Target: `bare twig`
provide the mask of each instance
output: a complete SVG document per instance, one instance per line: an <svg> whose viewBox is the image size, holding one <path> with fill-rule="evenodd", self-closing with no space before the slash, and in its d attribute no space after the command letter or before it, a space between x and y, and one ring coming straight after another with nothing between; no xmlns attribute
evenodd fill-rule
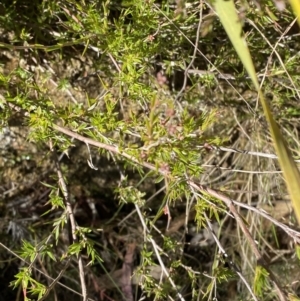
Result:
<svg viewBox="0 0 300 301"><path fill-rule="evenodd" d="M122 268L122 284L121 288L124 295L124 301L132 301L134 300L133 295L131 281L131 277L133 273L133 257L136 246L136 244L135 243L131 243L127 245L126 252Z"/></svg>
<svg viewBox="0 0 300 301"><path fill-rule="evenodd" d="M281 57L277 51L276 48L285 34L289 31L293 24L296 23L297 19L298 18L295 18L291 25L287 28L285 32L277 42L274 47L271 43L258 27L252 20L248 19L247 20L248 23L252 26L260 33L263 38L268 44L272 50L270 57L275 53L279 62L280 62L282 68L286 74L290 81L293 87L293 90L297 92L298 98L300 98L300 95L297 88L296 88L295 84L287 70L283 61Z"/></svg>
<svg viewBox="0 0 300 301"><path fill-rule="evenodd" d="M192 46L197 50L197 53L201 55L209 65L213 67L215 71L217 71L218 74L222 75L222 73L204 53L200 50L198 46L194 44L176 24L161 10L157 4L153 3L153 7L155 7L176 29L189 43ZM224 78L224 79L228 84L239 96L244 101L247 106L247 107L251 113L255 114L255 112L251 107L247 101L245 99L233 85L227 78Z"/></svg>
<svg viewBox="0 0 300 301"><path fill-rule="evenodd" d="M208 144L206 145L202 145L197 147L200 149L210 149L227 152L244 154L267 158L272 159L278 159L278 156L274 154L270 154L266 153L249 151L247 150L243 150L225 147L221 147ZM297 163L300 163L300 160L293 160Z"/></svg>
<svg viewBox="0 0 300 301"><path fill-rule="evenodd" d="M78 239L76 234L77 226L74 215L71 203L69 197L68 189L66 184L61 170L60 165L58 160L55 160L55 163L57 171L59 183L62 193L64 197L66 206L66 210L68 214L71 226L72 238L74 243L78 242ZM84 275L84 271L83 260L81 254L79 254L78 257L78 262L79 276L81 284L82 293L83 299L83 301L87 301L87 290ZM51 146L51 150L54 152L53 148Z"/></svg>
<svg viewBox="0 0 300 301"><path fill-rule="evenodd" d="M230 265L243 282L250 293L252 297L255 301L258 301L248 282L247 282L245 278L242 274L240 270L233 261L229 260L229 262ZM225 257L228 259L228 255L225 250L222 246L221 243L216 235L215 234L212 225L209 220L205 212L204 213L205 219L209 229L219 249L224 256Z"/></svg>
<svg viewBox="0 0 300 301"><path fill-rule="evenodd" d="M144 229L144 234L147 240L151 243L154 250L155 254L162 269L163 273L166 277L176 292L178 297L180 300L181 301L186 301L178 290L174 282L170 276L168 270L165 266L162 260L161 256L159 252L159 248L156 243L153 239L152 237L148 237L147 234L150 232L146 225L146 223L138 205L135 205L136 209L137 212ZM169 298L171 298L170 295Z"/></svg>
<svg viewBox="0 0 300 301"><path fill-rule="evenodd" d="M202 21L203 4L201 0L201 6L199 16L198 28L197 29L196 38L194 46L194 50L193 53L192 58L189 64L185 70L184 75L184 81L181 89L178 93L176 97L176 100L178 100L180 96L184 91L186 87L187 83L187 75L189 72L189 70L192 66L196 58L199 41L200 36L200 32Z"/></svg>
<svg viewBox="0 0 300 301"><path fill-rule="evenodd" d="M296 243L300 244L300 235L299 231L294 230L289 227L286 225L278 221L263 210L247 204L241 202L235 201L237 200L232 200L233 203L238 206L242 208L244 208L254 212L262 216L273 223L275 225L279 227L285 231L289 236L293 238Z"/></svg>
<svg viewBox="0 0 300 301"><path fill-rule="evenodd" d="M58 125L53 125L53 128L58 131L76 139L83 142L106 150L122 156L132 161L133 162L143 166L151 170L152 170L156 171L157 169L155 166L149 163L145 162L141 162L134 157L130 155L123 151L120 151L117 146L105 144L83 136L68 129L60 126ZM163 174L167 172L162 169L159 169L159 173Z"/></svg>
<svg viewBox="0 0 300 301"><path fill-rule="evenodd" d="M223 201L227 206L231 212L234 216L239 226L247 239L254 254L256 258L258 263L269 273L269 276L273 283L277 291L277 293L281 301L286 301L287 299L286 295L274 274L270 269L267 263L263 257L260 253L252 236L240 215L237 211L232 200L221 194L209 188L198 185L191 181L189 181L189 185L197 190L201 192L206 192L215 197Z"/></svg>
<svg viewBox="0 0 300 301"><path fill-rule="evenodd" d="M64 273L69 266L71 261L71 259L69 258L63 268L58 275L52 282L48 287L45 293L42 298L41 298L37 301L42 301L46 299L50 292L59 281L64 274Z"/></svg>

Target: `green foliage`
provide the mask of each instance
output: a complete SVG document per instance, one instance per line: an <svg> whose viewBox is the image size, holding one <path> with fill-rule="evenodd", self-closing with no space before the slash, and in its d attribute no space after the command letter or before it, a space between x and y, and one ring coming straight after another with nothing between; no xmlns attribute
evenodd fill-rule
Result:
<svg viewBox="0 0 300 301"><path fill-rule="evenodd" d="M264 293L269 286L268 275L269 275L267 271L262 267L260 266L256 266L255 272L254 283L254 291L258 296L262 297Z"/></svg>
<svg viewBox="0 0 300 301"><path fill-rule="evenodd" d="M29 268L23 268L19 273L15 275L16 280L12 282L11 283L12 286L16 287L22 284L24 296L24 300L29 301L33 300L29 298L28 298L27 294L33 295L33 296L37 295L37 298L40 299L44 294L46 290L46 287L42 284L37 281L30 276L31 272L30 272Z"/></svg>
<svg viewBox="0 0 300 301"><path fill-rule="evenodd" d="M145 195L146 194L139 191L139 190L134 187L128 186L127 187L121 188L120 188L117 190L119 194L120 200L122 202L127 203L127 202L135 204L141 207L145 204L145 200L143 198Z"/></svg>
<svg viewBox="0 0 300 301"><path fill-rule="evenodd" d="M185 258L186 245L183 238L162 229L177 213L176 208L183 204L193 204L198 231L208 229L208 218L222 224L229 210L222 200L203 188L201 192L190 184L200 185L208 172L205 166L210 165L212 153L220 146L235 142L230 129L237 127L232 115L237 112L239 122L262 115L261 109L255 109L251 101L242 97L243 92L254 90L250 80L224 32L221 23L210 9L210 3L190 1L54 1L16 1L0 4L1 39L0 100L1 129L16 121L27 129L24 140L37 148L30 158L38 157L36 165L23 167L17 172L37 170L39 174L38 183L42 183L40 205L31 206L40 219L22 241L19 253L24 264L11 284L14 288L21 287L26 301L33 296L41 299L46 293L44 279L33 272L38 263L54 277L61 261L73 259L72 268L64 272L68 283L77 267L74 263L83 258L85 268L101 277L98 267L106 264L112 267L113 258L119 264L124 258L124 246L134 237L140 251L141 265L136 273L144 276L140 287L151 300L165 300L169 295L179 299L179 291L190 290L192 300L216 298L219 292L236 276L236 271L219 264L213 245L210 260L216 264L204 273L190 267L196 261L200 261L199 270L206 269L205 260ZM241 57L246 53L240 35L243 29L248 36L250 52L257 55L254 64L257 70L264 70L266 60L272 56L273 50L265 37L248 24L256 23L260 31L267 31L273 46L278 40L277 21L284 27L291 22L293 16L287 9L279 17L275 6L267 1L259 11L251 4L237 4L238 9L246 11L238 32L233 31L233 37L243 49ZM264 86L265 93L272 93L272 103L278 110L273 114L284 122L299 115L299 108L295 104L299 87L298 64L299 52L293 53L289 46L276 49L285 62L270 62ZM268 273L258 265L254 279L246 279L253 285L255 294L262 297L270 287ZM166 266L170 267L169 276L160 281L151 274L151 267L161 264L158 255ZM139 218L144 219L143 223L135 219L134 225L123 225L133 209L140 210ZM103 216L114 211L108 219L96 217L92 208L98 205ZM159 186L164 184L164 197L154 197L153 203L149 203ZM240 182L233 179L230 187L241 191ZM94 198L96 205L82 205L83 200ZM85 160L74 160L77 149ZM218 11L228 18L228 10L218 7ZM225 118L222 114L231 107L236 108ZM116 227L120 233L112 238L112 233ZM244 124L236 131L247 132ZM169 280L181 276L175 285ZM88 206L86 217L79 214ZM84 142L85 151L81 150L79 141ZM97 232L99 228L105 232L102 236ZM233 3L218 1L225 6ZM97 283L92 276L89 283ZM149 244L155 239L157 246ZM252 259L246 267L251 269ZM248 71L253 67L246 65ZM75 226L72 219L75 215Z"/></svg>
<svg viewBox="0 0 300 301"><path fill-rule="evenodd" d="M300 260L300 248L297 244L296 246L296 255L299 260Z"/></svg>

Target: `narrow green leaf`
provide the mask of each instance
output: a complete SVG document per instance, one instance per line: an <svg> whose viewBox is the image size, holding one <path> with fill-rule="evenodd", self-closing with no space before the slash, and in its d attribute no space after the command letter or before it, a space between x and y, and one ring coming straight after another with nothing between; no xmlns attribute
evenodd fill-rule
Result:
<svg viewBox="0 0 300 301"><path fill-rule="evenodd" d="M55 258L53 253L49 251L48 250L47 254L52 260L56 262L56 258Z"/></svg>
<svg viewBox="0 0 300 301"><path fill-rule="evenodd" d="M255 269L255 274L253 286L254 292L256 294L259 296L261 296L263 295L263 291L268 287L268 272L262 267L258 265L257 265Z"/></svg>
<svg viewBox="0 0 300 301"><path fill-rule="evenodd" d="M300 261L300 246L298 245L296 245L296 255L299 261Z"/></svg>
<svg viewBox="0 0 300 301"><path fill-rule="evenodd" d="M273 117L268 104L264 98L262 91L260 89L255 70L247 44L242 34L242 26L237 13L233 0L216 0L214 3L215 9L220 19L222 24L251 79L257 91L258 91L260 100L263 107L264 113L269 125L271 133L279 160L280 165L282 169L287 186L298 221L300 225L300 174L296 165L278 126ZM295 6L300 8L300 4L295 2Z"/></svg>
<svg viewBox="0 0 300 301"><path fill-rule="evenodd" d="M297 22L298 20L299 27L300 25L300 4L299 0L289 0L290 3L293 11L295 15L298 19Z"/></svg>

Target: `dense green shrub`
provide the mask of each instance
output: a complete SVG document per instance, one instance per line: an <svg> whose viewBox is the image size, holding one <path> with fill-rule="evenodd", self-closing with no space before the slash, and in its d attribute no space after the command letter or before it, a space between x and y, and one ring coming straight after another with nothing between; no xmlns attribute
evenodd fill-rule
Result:
<svg viewBox="0 0 300 301"><path fill-rule="evenodd" d="M298 279L299 267L292 246L299 234L285 198L286 189L274 157L267 155L274 153L262 112L257 103L257 95L225 32L209 3L193 1L23 1L15 0L0 3L1 37L0 41L1 169L1 259L3 300L67 300L109 298L138 299L146 296L147 300L249 300L256 296L262 300L280 300L280 296L273 286L280 266L286 268L285 277L280 277L283 295L299 293L298 287L290 284ZM263 1L260 5L251 3L237 4L251 53L268 98L296 157L298 153L299 77L299 43L297 39L298 28L289 9L279 12L271 1ZM269 265L258 261L250 247L256 240L260 254L269 259ZM250 231L247 237L241 230L241 223ZM139 288L132 293L131 282ZM191 224L199 228L193 234ZM237 216L241 216L242 222L236 223Z"/></svg>

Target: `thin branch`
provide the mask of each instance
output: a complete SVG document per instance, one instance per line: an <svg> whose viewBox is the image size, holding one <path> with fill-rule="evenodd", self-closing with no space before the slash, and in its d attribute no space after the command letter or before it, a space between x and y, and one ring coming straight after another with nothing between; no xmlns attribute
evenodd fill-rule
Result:
<svg viewBox="0 0 300 301"><path fill-rule="evenodd" d="M63 195L65 200L66 205L66 209L68 214L71 226L71 229L73 242L78 242L78 239L76 234L77 226L72 207L69 197L68 189L63 176L58 160L55 160L55 163L57 171L59 183ZM83 260L81 255L79 252L78 258L78 262L79 276L81 284L82 293L83 299L83 301L87 301L87 291L84 274L84 269ZM51 146L53 152L55 153L55 152Z"/></svg>
<svg viewBox="0 0 300 301"><path fill-rule="evenodd" d="M208 144L204 145L198 146L199 149L206 149L210 150L210 149L227 152L243 154L250 155L272 159L278 159L278 156L274 154L270 154L266 153L249 151L247 150L243 150L225 147L220 147ZM293 160L297 163L300 163L300 160L295 160L295 159Z"/></svg>
<svg viewBox="0 0 300 301"><path fill-rule="evenodd" d="M201 55L209 65L213 67L213 69L217 71L221 76L222 74L222 73L212 61L206 56L204 54L199 48L199 47L192 42L187 36L171 19L161 10L157 4L153 3L153 7L155 7L173 26L186 40L192 46L197 49L197 53ZM224 79L227 83L237 94L243 100L247 106L247 107L251 113L255 114L255 112L251 107L247 101L245 99L227 78L224 78Z"/></svg>
<svg viewBox="0 0 300 301"><path fill-rule="evenodd" d="M63 268L58 275L52 282L48 287L45 293L38 301L42 301L46 299L49 294L56 284L57 283L58 283L60 279L64 274L65 270L66 271L70 264L71 260L70 258L69 258Z"/></svg>
<svg viewBox="0 0 300 301"><path fill-rule="evenodd" d="M255 301L259 301L258 300L254 294L254 293L249 284L246 280L244 276L242 274L240 270L233 261L229 260L229 263L230 265L238 276L239 276L242 281L243 282L250 293L252 297ZM214 239L219 249L225 258L229 259L229 257L218 238L215 234L213 230L212 224L210 222L205 212L204 213L204 217L205 217L208 228Z"/></svg>
<svg viewBox="0 0 300 301"><path fill-rule="evenodd" d="M209 167L216 168L218 170L222 170L239 173L257 174L282 174L282 171L261 171L253 170L255 171L239 169L235 169L227 167L223 167L216 164L203 164L200 166L205 167Z"/></svg>
<svg viewBox="0 0 300 301"><path fill-rule="evenodd" d="M248 19L247 18L247 22L257 30L270 47L272 50L272 54L271 52L270 57L275 53L280 64L282 68L285 72L291 83L293 87L293 90L296 91L298 98L300 98L300 95L297 88L296 88L295 84L287 70L285 65L281 57L277 51L276 48L282 38L282 35L281 37L274 47L271 43L258 27L252 20ZM290 28L286 29L285 33L287 33L290 29L292 26L297 20L297 18L296 17L290 26L289 26Z"/></svg>
<svg viewBox="0 0 300 301"><path fill-rule="evenodd" d="M200 31L202 22L203 4L204 3L201 3L201 7L200 9L198 26L197 30L195 43L194 45L194 49L193 53L192 58L189 64L185 70L184 75L184 81L181 89L178 93L176 97L176 100L178 100L180 96L184 91L186 89L187 81L187 75L189 71L189 70L192 66L193 65L196 58L197 52L200 36Z"/></svg>
<svg viewBox="0 0 300 301"><path fill-rule="evenodd" d="M63 288L79 296L82 296L82 294L76 291L62 283L58 281L55 280L58 278L53 278L34 266L33 265L33 269L39 273L44 276L48 279L56 283L62 287ZM20 256L5 245L4 244L0 242L0 246L6 250L16 258L17 258L25 264L29 266L31 264L25 260ZM88 298L88 300L86 301L95 301L94 299Z"/></svg>
<svg viewBox="0 0 300 301"><path fill-rule="evenodd" d="M68 129L54 124L53 127L56 130L67 135L85 143L98 147L122 156L128 159L133 162L145 167L151 170L157 171L157 168L153 165L149 163L141 161L123 151L120 151L118 147L117 146L105 144L83 136ZM167 172L162 169L159 169L159 173L163 174Z"/></svg>
<svg viewBox="0 0 300 301"><path fill-rule="evenodd" d="M286 225L278 221L266 212L263 210L241 202L234 200L232 200L233 203L238 206L242 208L244 208L257 213L273 223L274 224L282 229L290 236L294 239L294 241L300 244L300 235L299 231L294 230L289 227Z"/></svg>
<svg viewBox="0 0 300 301"><path fill-rule="evenodd" d="M122 283L121 288L124 295L124 301L133 301L134 299L132 290L131 279L133 272L133 258L136 247L136 243L129 243L126 248L126 253L122 267Z"/></svg>
<svg viewBox="0 0 300 301"><path fill-rule="evenodd" d="M170 276L168 271L163 262L161 256L159 252L159 248L155 241L153 240L154 239L146 234L150 232L146 225L146 223L138 205L135 205L136 209L137 212L144 229L144 233L146 238L147 236L147 240L151 243L158 261L162 269L163 274L165 275L172 286L176 292L178 297L180 300L181 301L186 301L178 290L173 280ZM171 298L170 295L169 298Z"/></svg>
<svg viewBox="0 0 300 301"><path fill-rule="evenodd" d="M257 260L257 263L263 267L269 274L269 276L273 283L276 289L278 295L281 301L287 301L286 295L282 288L277 279L269 267L263 256L260 253L252 236L239 213L237 211L232 200L221 194L209 188L198 185L191 181L189 181L189 185L197 190L201 192L206 192L211 195L223 201L227 206L231 212L234 216L239 226L247 239L254 254Z"/></svg>

